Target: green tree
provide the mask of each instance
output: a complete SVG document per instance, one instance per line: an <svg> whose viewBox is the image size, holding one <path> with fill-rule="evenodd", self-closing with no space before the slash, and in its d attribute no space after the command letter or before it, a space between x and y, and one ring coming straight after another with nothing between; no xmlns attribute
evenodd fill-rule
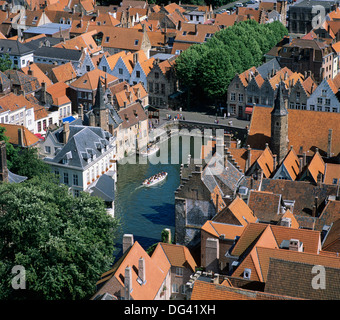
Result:
<svg viewBox="0 0 340 320"><path fill-rule="evenodd" d="M0 127L0 141L5 141L6 145L7 164L8 169L11 170L12 170L13 164L13 162L15 162L18 156L18 149L17 149L10 143L9 142L9 138L5 135L6 130L4 127Z"/></svg>
<svg viewBox="0 0 340 320"><path fill-rule="evenodd" d="M17 155L14 160L12 160L11 170L15 173L20 175L25 176L29 179L33 178L33 177L47 174L51 171L49 165L39 158L37 149L33 148L25 148L17 151Z"/></svg>
<svg viewBox="0 0 340 320"><path fill-rule="evenodd" d="M2 57L0 57L0 71L4 72L5 71L12 68L12 62L8 53L7 53Z"/></svg>
<svg viewBox="0 0 340 320"><path fill-rule="evenodd" d="M27 180L19 184L0 183L0 279L0 299L44 299L48 300L69 299L88 299L94 292L96 282L102 273L108 270L113 262L114 243L117 231L118 220L107 214L103 200L83 192L78 199L69 194L67 187L62 185L51 175L46 175ZM14 290L11 285L13 275L11 271L16 264L24 267L26 271L26 290Z"/></svg>

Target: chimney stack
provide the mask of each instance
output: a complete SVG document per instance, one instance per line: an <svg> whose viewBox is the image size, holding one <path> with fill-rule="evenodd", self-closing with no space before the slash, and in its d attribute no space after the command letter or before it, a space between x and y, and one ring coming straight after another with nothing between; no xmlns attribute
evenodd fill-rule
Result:
<svg viewBox="0 0 340 320"><path fill-rule="evenodd" d="M138 262L138 276L144 284L145 280L146 282L145 267L145 259L142 257L141 257Z"/></svg>
<svg viewBox="0 0 340 320"><path fill-rule="evenodd" d="M132 271L130 266L127 266L125 269L124 285L125 289L125 300L130 300L130 295L132 288Z"/></svg>
<svg viewBox="0 0 340 320"><path fill-rule="evenodd" d="M8 182L8 171L7 164L6 147L6 143L5 141L1 141L0 144L0 181L3 182Z"/></svg>
<svg viewBox="0 0 340 320"><path fill-rule="evenodd" d="M33 69L32 71L30 64L31 64L29 61L28 71L29 72L27 72L29 76L33 76Z"/></svg>
<svg viewBox="0 0 340 320"><path fill-rule="evenodd" d="M70 132L69 126L69 122L65 122L63 125L63 142L65 145L68 141L69 136Z"/></svg>
<svg viewBox="0 0 340 320"><path fill-rule="evenodd" d="M22 125L18 130L18 144L20 147L24 147L23 131Z"/></svg>
<svg viewBox="0 0 340 320"><path fill-rule="evenodd" d="M123 237L123 244L122 242L123 248L123 255L134 243L134 238L132 234L124 234Z"/></svg>
<svg viewBox="0 0 340 320"><path fill-rule="evenodd" d="M84 108L82 104L79 104L78 109L78 115L83 122L84 119Z"/></svg>
<svg viewBox="0 0 340 320"><path fill-rule="evenodd" d="M306 152L303 152L303 166L305 167L307 163L307 159Z"/></svg>
<svg viewBox="0 0 340 320"><path fill-rule="evenodd" d="M332 131L334 130L330 129L329 128L328 139L327 155L327 156L329 159L332 155L331 151L332 145Z"/></svg>
<svg viewBox="0 0 340 320"><path fill-rule="evenodd" d="M247 145L247 153L246 166L245 171L249 170L249 169L251 165L251 150L250 145Z"/></svg>
<svg viewBox="0 0 340 320"><path fill-rule="evenodd" d="M273 156L273 171L275 171L277 167L277 156L275 153Z"/></svg>

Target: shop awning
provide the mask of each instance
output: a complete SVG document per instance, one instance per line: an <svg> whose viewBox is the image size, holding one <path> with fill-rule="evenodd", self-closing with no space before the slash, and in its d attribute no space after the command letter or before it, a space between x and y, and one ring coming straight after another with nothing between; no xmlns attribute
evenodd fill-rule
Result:
<svg viewBox="0 0 340 320"><path fill-rule="evenodd" d="M253 107L246 107L245 110L245 114L252 114Z"/></svg>

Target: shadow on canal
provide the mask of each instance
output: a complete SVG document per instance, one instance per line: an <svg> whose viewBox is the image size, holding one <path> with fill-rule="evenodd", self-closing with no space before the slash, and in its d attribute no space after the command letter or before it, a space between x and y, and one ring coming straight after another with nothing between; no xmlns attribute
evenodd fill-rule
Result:
<svg viewBox="0 0 340 320"><path fill-rule="evenodd" d="M150 208L156 211L156 213L148 214L142 214L145 218L149 219L152 223L161 225L165 225L167 227L175 227L175 218L174 216L175 208L174 204L166 203L165 204L158 206L150 206Z"/></svg>

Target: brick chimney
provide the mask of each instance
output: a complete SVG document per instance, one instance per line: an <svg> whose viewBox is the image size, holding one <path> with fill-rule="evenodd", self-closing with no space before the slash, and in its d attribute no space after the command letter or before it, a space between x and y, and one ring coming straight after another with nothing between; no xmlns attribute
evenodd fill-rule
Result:
<svg viewBox="0 0 340 320"><path fill-rule="evenodd" d="M134 243L134 238L132 234L124 234L123 237L123 244L122 242L123 250L123 255Z"/></svg>
<svg viewBox="0 0 340 320"><path fill-rule="evenodd" d="M275 171L277 167L277 156L275 153L273 156L273 171Z"/></svg>
<svg viewBox="0 0 340 320"><path fill-rule="evenodd" d="M69 123L67 122L66 121L63 125L63 142L65 145L68 141L69 135L70 134Z"/></svg>
<svg viewBox="0 0 340 320"><path fill-rule="evenodd" d="M332 134L333 130L331 129L329 129L328 138L327 156L329 159L332 155L331 151L332 145Z"/></svg>
<svg viewBox="0 0 340 320"><path fill-rule="evenodd" d="M303 252L303 244L297 239L290 239L289 242L289 250L294 251Z"/></svg>
<svg viewBox="0 0 340 320"><path fill-rule="evenodd" d="M145 280L146 282L145 264L145 259L142 257L141 257L138 262L138 276L144 284Z"/></svg>
<svg viewBox="0 0 340 320"><path fill-rule="evenodd" d="M251 164L251 149L249 144L247 147L247 153L246 164L245 171L246 171L250 168Z"/></svg>
<svg viewBox="0 0 340 320"><path fill-rule="evenodd" d="M18 145L21 147L25 147L24 142L23 133L23 129L21 126L18 130Z"/></svg>
<svg viewBox="0 0 340 320"><path fill-rule="evenodd" d="M3 182L8 182L8 173L7 162L6 149L6 145L5 141L1 141L0 144L0 181Z"/></svg>
<svg viewBox="0 0 340 320"><path fill-rule="evenodd" d="M125 300L130 300L130 295L132 288L132 271L130 266L127 266L125 269L124 285L125 293Z"/></svg>

